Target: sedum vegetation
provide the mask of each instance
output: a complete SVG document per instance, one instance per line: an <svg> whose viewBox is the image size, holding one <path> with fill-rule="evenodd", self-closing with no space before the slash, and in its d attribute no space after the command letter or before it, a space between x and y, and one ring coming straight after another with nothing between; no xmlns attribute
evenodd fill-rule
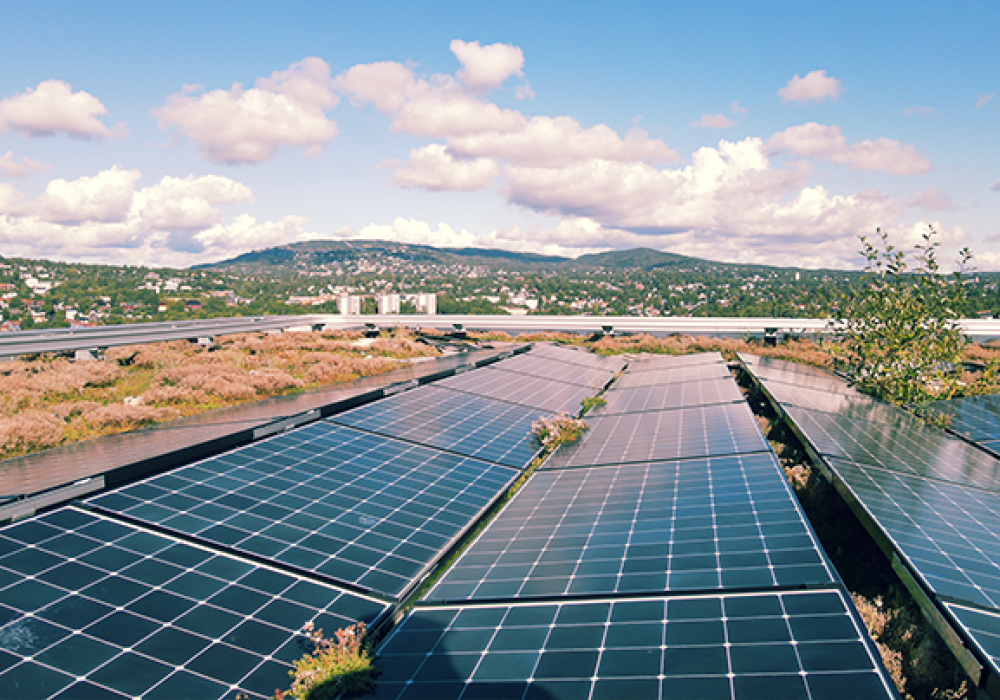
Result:
<svg viewBox="0 0 1000 700"><path fill-rule="evenodd" d="M361 333L326 332L226 336L213 349L181 341L112 348L101 361L73 361L51 355L0 363L0 458L7 458L93 437L121 432L211 410L387 372L414 358L437 356L439 352L402 332L370 342L361 340Z"/></svg>
<svg viewBox="0 0 1000 700"><path fill-rule="evenodd" d="M290 690L276 692L273 700L327 700L366 693L372 689L378 669L374 665L365 622L360 622L336 631L333 638L324 638L322 631L309 621L302 630L314 645L314 651L293 662L294 669L289 673L293 680Z"/></svg>

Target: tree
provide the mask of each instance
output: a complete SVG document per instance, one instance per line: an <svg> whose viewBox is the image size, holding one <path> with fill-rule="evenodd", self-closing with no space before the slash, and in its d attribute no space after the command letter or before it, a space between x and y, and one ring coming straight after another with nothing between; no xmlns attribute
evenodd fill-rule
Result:
<svg viewBox="0 0 1000 700"><path fill-rule="evenodd" d="M968 340L958 322L968 301L963 277L972 256L967 247L961 251L957 269L951 276L942 272L936 256L936 231L929 225L915 249L917 264L915 272L907 273L906 253L889 244L887 234L878 228L875 243L861 235L862 253L867 262L861 288L845 299L834 325L843 340L837 365L859 389L898 404L923 404L931 400L950 397L959 388L956 369L961 367L962 351Z"/></svg>

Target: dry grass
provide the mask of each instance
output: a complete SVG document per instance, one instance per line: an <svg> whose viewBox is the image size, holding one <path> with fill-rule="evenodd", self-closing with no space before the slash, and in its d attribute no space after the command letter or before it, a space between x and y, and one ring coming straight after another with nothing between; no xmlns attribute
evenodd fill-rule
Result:
<svg viewBox="0 0 1000 700"><path fill-rule="evenodd" d="M222 337L212 349L182 341L110 348L103 360L74 362L64 358L49 356L0 364L0 458L8 458L91 437L120 432L214 409L387 372L414 358L437 356L439 352L403 331L394 331L392 335L361 344L360 332L291 333L267 335L250 334Z"/></svg>

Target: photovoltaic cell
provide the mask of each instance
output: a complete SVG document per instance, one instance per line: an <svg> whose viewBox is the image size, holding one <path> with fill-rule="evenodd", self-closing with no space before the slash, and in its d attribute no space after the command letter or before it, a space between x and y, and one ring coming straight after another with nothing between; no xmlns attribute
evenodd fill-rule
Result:
<svg viewBox="0 0 1000 700"><path fill-rule="evenodd" d="M326 423L315 424L90 498L92 505L177 532L391 596L399 596L448 547L518 474L516 470Z"/></svg>
<svg viewBox="0 0 1000 700"><path fill-rule="evenodd" d="M766 382L766 388L768 393L786 409L792 407L833 413L864 414L881 422L898 423L902 420L900 414L907 416L912 420L918 420L901 409L879 402L873 398L854 391L843 393L837 393L777 382Z"/></svg>
<svg viewBox="0 0 1000 700"><path fill-rule="evenodd" d="M899 472L993 490L1000 490L1000 461L957 438L949 436L940 430L915 421L909 417L894 425L866 419L864 412L837 414L790 408L788 414L820 454L880 467Z"/></svg>
<svg viewBox="0 0 1000 700"><path fill-rule="evenodd" d="M842 700L846 698L891 698L895 695L840 591L807 591L782 593L600 600L523 605L493 605L415 609L379 651L381 672L374 695L379 700L417 698L655 698L659 700L691 700L695 698L746 700Z"/></svg>
<svg viewBox="0 0 1000 700"><path fill-rule="evenodd" d="M569 595L581 596L731 589L830 583L836 581L799 511L772 452L756 455L538 472L429 593L427 600L452 602L491 599L520 599Z"/></svg>
<svg viewBox="0 0 1000 700"><path fill-rule="evenodd" d="M732 379L732 375L725 363L697 364L682 366L672 366L644 371L632 372L631 368L615 382L615 389L621 389L688 382L701 382L707 380Z"/></svg>
<svg viewBox="0 0 1000 700"><path fill-rule="evenodd" d="M743 396L733 377L721 378L722 379L640 387L608 391L604 396L606 404L592 411L590 415L597 416L662 410L738 402L743 401Z"/></svg>
<svg viewBox="0 0 1000 700"><path fill-rule="evenodd" d="M536 356L533 352L523 355L519 355L499 362L490 366L509 372L550 379L556 381L580 385L589 389L591 394L604 387L614 376L615 372L611 370L586 366L563 361L545 356Z"/></svg>
<svg viewBox="0 0 1000 700"><path fill-rule="evenodd" d="M994 493L943 482L939 482L840 460L829 460L830 464L917 572L937 595L981 606L1000 607L1000 502Z"/></svg>
<svg viewBox="0 0 1000 700"><path fill-rule="evenodd" d="M587 418L589 428L577 443L563 447L544 464L543 469L592 466L748 453L771 450L746 403L739 403L662 411Z"/></svg>
<svg viewBox="0 0 1000 700"><path fill-rule="evenodd" d="M574 415L580 411L583 399L596 393L593 389L579 385L505 371L491 367L487 367L451 377L434 384L441 387L542 410L548 413L555 413L564 409Z"/></svg>
<svg viewBox="0 0 1000 700"><path fill-rule="evenodd" d="M531 433L531 424L547 412L429 385L388 397L332 417L329 422L368 431L521 469L527 468L542 447Z"/></svg>
<svg viewBox="0 0 1000 700"><path fill-rule="evenodd" d="M63 508L0 529L0 679L5 697L198 698L234 698L238 692L269 698L276 687L287 687L291 662L311 650L298 630L309 620L330 632L358 621L370 623L385 613L386 604L200 548L73 508Z"/></svg>

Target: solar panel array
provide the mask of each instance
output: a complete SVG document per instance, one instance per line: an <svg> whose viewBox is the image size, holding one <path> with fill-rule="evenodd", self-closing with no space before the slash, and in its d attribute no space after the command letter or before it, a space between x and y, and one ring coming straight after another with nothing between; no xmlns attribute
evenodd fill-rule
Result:
<svg viewBox="0 0 1000 700"><path fill-rule="evenodd" d="M721 368L736 387L720 357L642 358L623 376L633 388L620 389L618 380L607 393L607 413L587 419L591 426L579 444L544 464L438 582L382 647L376 697L633 698L788 698L894 697L894 692L837 577L820 548L750 410L729 391L718 389ZM718 397L719 402L693 408L680 406L685 396ZM640 411L623 410L633 406L637 390L647 391ZM683 382L714 387L702 390L678 388Z"/></svg>
<svg viewBox="0 0 1000 700"><path fill-rule="evenodd" d="M371 623L387 611L387 604L68 506L0 529L0 679L5 697L173 698L235 697L237 691L263 697L288 684L289 663L307 651L298 629L310 619L330 631L361 620Z"/></svg>
<svg viewBox="0 0 1000 700"><path fill-rule="evenodd" d="M1000 634L1000 512L1000 461L966 442L927 425L901 409L860 396L832 374L820 377L776 360L741 358L780 406L851 494L871 517L942 612L997 672ZM799 376L816 377L812 390L793 385ZM971 402L970 417L980 413L976 407L994 402ZM976 422L968 417L959 425L970 426ZM830 391L816 389L829 383Z"/></svg>
<svg viewBox="0 0 1000 700"><path fill-rule="evenodd" d="M326 423L317 423L272 439L94 497L89 502L99 508L239 552L262 557L375 593L398 598L472 522L519 473L514 469Z"/></svg>
<svg viewBox="0 0 1000 700"><path fill-rule="evenodd" d="M289 663L311 649L299 631L308 620L330 632L358 621L377 623L407 594L531 461L540 447L529 432L531 421L553 412L443 388L426 387L359 409L342 422L358 422L360 430L330 421L319 422L92 497L85 506L68 506L0 530L0 669L9 689L26 696L68 696L234 697L236 690L260 697L288 684Z"/></svg>

